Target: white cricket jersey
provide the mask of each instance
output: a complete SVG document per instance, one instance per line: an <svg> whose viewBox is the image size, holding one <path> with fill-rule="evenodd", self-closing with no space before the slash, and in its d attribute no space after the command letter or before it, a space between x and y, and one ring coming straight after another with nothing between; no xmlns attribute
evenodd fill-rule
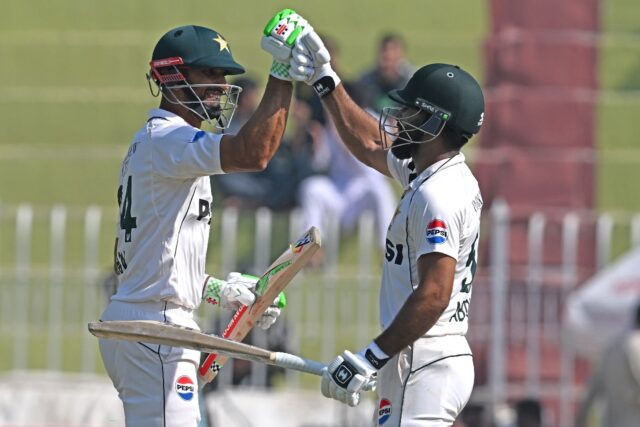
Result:
<svg viewBox="0 0 640 427"><path fill-rule="evenodd" d="M466 164L462 153L431 165L419 175L415 176L411 159L403 160L396 158L389 149L387 161L391 175L401 183L405 190L387 232L386 249L380 296L380 307L381 325L385 329L389 326L407 299L419 284L417 261L422 255L434 252L443 253L457 260L453 287L449 305L433 327L424 336L465 335L468 328L468 313L472 290L471 286L477 263L477 251L482 200L477 181Z"/></svg>
<svg viewBox="0 0 640 427"><path fill-rule="evenodd" d="M199 307L205 275L204 268L210 228L212 196L209 175L223 173L220 158L220 141L222 137L193 127L177 115L161 109L149 111L149 120L135 136L122 164L118 190L119 219L117 224L114 267L118 277L118 289L112 300L132 302L169 301L190 309Z"/></svg>

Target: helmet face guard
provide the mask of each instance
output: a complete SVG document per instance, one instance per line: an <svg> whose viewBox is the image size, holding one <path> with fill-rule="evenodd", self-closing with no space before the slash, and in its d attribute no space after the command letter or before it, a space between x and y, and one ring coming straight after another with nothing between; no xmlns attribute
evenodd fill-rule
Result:
<svg viewBox="0 0 640 427"><path fill-rule="evenodd" d="M238 98L242 89L238 86L227 84L190 84L181 70L187 69L181 57L174 57L150 61L151 75L147 75L152 95L157 96L161 93L168 102L183 106L204 121L222 131L226 130L231 122L237 106ZM202 100L195 90L200 88L214 91L214 96L212 100ZM176 94L177 90L182 92L187 99L182 101ZM151 79L157 86L158 90L155 94L151 86Z"/></svg>
<svg viewBox="0 0 640 427"><path fill-rule="evenodd" d="M391 107L385 107L382 112L379 119L379 127L383 149L389 149L392 147L398 147L416 143L423 143L431 141L440 135L451 115L449 112L421 98L416 98L413 106Z"/></svg>

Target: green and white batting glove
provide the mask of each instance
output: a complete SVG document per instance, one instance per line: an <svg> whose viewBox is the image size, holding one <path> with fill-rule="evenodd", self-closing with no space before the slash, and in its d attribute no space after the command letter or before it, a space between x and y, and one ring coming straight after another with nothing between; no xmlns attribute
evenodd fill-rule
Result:
<svg viewBox="0 0 640 427"><path fill-rule="evenodd" d="M263 36L261 40L261 48L269 53L273 56L273 60L270 72L271 75L281 80L292 81L289 71L291 64L291 53L297 39L312 28L305 19L291 9L284 9L279 12L268 22L263 31Z"/></svg>
<svg viewBox="0 0 640 427"><path fill-rule="evenodd" d="M298 81L302 81L312 86L318 96L323 97L329 94L340 84L341 80L335 71L332 69L330 61L331 57L323 42L316 32L311 28L298 38L292 52L291 67L289 72L292 79Z"/></svg>
<svg viewBox="0 0 640 427"><path fill-rule="evenodd" d="M218 305L223 308L231 310L236 310L244 305L250 306L254 303L255 299L254 289L258 279L257 277L236 272L233 272L228 275L226 280L221 280L209 275L205 281L203 293L203 300L214 305Z"/></svg>

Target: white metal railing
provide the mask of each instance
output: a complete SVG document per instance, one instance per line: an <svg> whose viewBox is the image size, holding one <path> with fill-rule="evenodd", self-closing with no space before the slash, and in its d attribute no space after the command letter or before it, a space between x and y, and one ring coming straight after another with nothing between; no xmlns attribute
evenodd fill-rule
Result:
<svg viewBox="0 0 640 427"><path fill-rule="evenodd" d="M563 303L582 278L579 270L580 230L589 226L595 235L593 259L596 267L601 268L611 261L617 226L629 227L627 246L640 245L640 214L630 216L569 212L560 217L539 212L526 218L526 244L528 256L522 277L516 277L515 267L509 262L511 235L514 215L506 204L498 201L484 215L484 237L490 236L486 254L479 254L485 266L474 292L469 336L473 347L485 349L488 355L486 362L487 382L476 386L477 398L495 409L515 396L532 396L557 398L560 404L555 419L557 425L570 426L574 402L580 397L574 378L575 355L562 345L559 332ZM86 322L97 319L108 298L101 288L101 279L111 265L112 211L106 215L98 205L80 209L57 205L46 209L23 204L17 206L0 206L0 343L10 348L0 348L4 360L0 364L2 370L44 369L102 372L95 339L86 332ZM372 214L360 217L357 230L349 245L356 254L349 254L352 264L342 262L341 232L335 220L323 232L324 261L321 268L303 271L287 289L289 305L272 333L253 333L253 342L260 346L272 346L271 339L286 332L287 351L311 353L304 355L327 361L346 346L358 348L373 337L377 330L377 301L380 261ZM223 276L246 265L248 260L237 257L241 244L253 246L249 263L254 273L262 272L278 252L273 243L294 240L302 231L302 219L297 210L285 215L287 237L273 231L283 222L282 215L262 208L251 214L227 207L212 221L212 243L209 250L218 260L209 262L217 275ZM559 376L554 384L542 378L541 343L550 343L560 349ZM561 229L560 265L549 265L545 259L545 235L552 225ZM508 367L512 345L524 345L527 370L523 380L509 378ZM201 325L206 329L215 322L220 327L228 322L230 314L209 307L199 311ZM267 366L254 364L248 382L259 387L267 384ZM304 377L290 370L284 374L287 387L296 388L305 386ZM219 384L228 385L233 381L233 367L229 366L218 377ZM249 215L254 228L252 240L240 227ZM549 276L554 277L555 285L548 286Z"/></svg>

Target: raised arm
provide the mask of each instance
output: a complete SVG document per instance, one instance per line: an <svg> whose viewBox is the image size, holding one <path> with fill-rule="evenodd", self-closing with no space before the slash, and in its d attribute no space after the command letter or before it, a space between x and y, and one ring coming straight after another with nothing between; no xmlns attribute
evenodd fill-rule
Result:
<svg viewBox="0 0 640 427"><path fill-rule="evenodd" d="M240 130L237 135L226 135L222 138L220 146L221 165L224 172L257 171L265 169L277 150L283 137L292 96L292 85L290 81L282 80L271 76L268 81L264 95L255 113Z"/></svg>
<svg viewBox="0 0 640 427"><path fill-rule="evenodd" d="M273 60L268 81L264 95L256 111L253 115L235 136L225 135L222 139L220 148L221 162L222 169L226 172L249 171L257 171L265 169L268 163L276 152L283 137L292 96L292 80L289 72L292 47L300 36L310 30L307 21L291 9L283 9L273 16L264 28L261 43L262 48L273 56Z"/></svg>
<svg viewBox="0 0 640 427"><path fill-rule="evenodd" d="M330 115L342 140L352 154L361 162L390 177L387 161L387 153L382 147L379 140L380 136L378 123L374 118L355 103L348 94L341 83L334 90L322 98L323 104Z"/></svg>
<svg viewBox="0 0 640 427"><path fill-rule="evenodd" d="M342 140L354 156L363 163L377 170L383 174L391 176L387 165L387 152L382 148L378 123L374 118L355 103L345 90L337 73L331 68L330 54L318 34L312 28L297 40L291 52L291 65L290 74L293 79L310 85L322 100L333 121Z"/></svg>

